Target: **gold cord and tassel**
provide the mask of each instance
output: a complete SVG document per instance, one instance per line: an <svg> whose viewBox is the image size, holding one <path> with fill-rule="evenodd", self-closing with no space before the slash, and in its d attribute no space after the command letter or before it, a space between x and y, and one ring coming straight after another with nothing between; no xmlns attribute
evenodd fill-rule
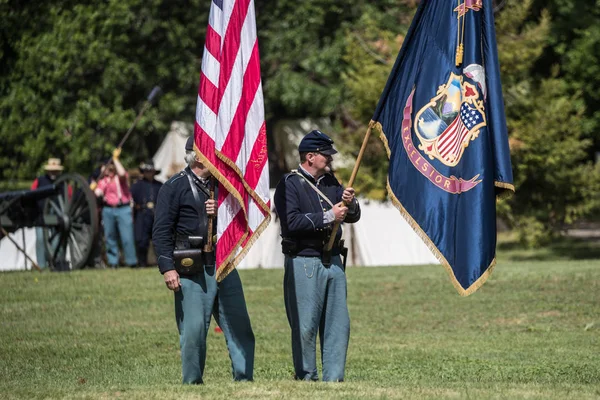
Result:
<svg viewBox="0 0 600 400"><path fill-rule="evenodd" d="M461 0L457 0L457 36L457 44L455 62L457 67L463 63L464 48L463 46L466 16L466 3L462 2L462 9L461 6Z"/></svg>
<svg viewBox="0 0 600 400"><path fill-rule="evenodd" d="M463 61L464 50L463 45L461 42L457 47L456 54L456 65L457 67L461 65Z"/></svg>

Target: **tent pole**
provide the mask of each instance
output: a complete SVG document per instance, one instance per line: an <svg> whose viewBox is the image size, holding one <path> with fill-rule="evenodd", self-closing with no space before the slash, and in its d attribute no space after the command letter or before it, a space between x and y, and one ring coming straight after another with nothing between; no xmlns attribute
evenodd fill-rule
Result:
<svg viewBox="0 0 600 400"><path fill-rule="evenodd" d="M31 259L24 249L21 248L18 244L8 233L4 228L0 226L0 229L3 235L9 239L17 249L18 250L22 252L26 259L28 259L36 269L41 273L41 269L36 262Z"/></svg>

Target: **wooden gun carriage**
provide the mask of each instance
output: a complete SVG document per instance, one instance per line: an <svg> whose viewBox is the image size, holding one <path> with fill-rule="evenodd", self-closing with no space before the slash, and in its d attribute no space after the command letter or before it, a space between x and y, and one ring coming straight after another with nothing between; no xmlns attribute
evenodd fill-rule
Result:
<svg viewBox="0 0 600 400"><path fill-rule="evenodd" d="M82 176L75 174L65 174L58 177L54 184L33 190L25 190L0 193L0 226L4 232L10 233L24 227L41 227L43 231L43 239L46 250L48 266L56 270L79 269L85 266L96 243L98 228L98 215L97 200L88 183Z"/></svg>

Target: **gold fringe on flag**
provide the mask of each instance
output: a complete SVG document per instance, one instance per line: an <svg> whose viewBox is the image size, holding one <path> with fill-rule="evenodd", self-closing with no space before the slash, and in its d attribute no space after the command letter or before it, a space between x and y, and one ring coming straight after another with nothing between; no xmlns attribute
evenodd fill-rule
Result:
<svg viewBox="0 0 600 400"><path fill-rule="evenodd" d="M496 264L496 258L493 259L484 273L473 283L466 289L459 283L455 276L451 266L447 260L427 234L413 218L403 206L392 190L388 177L387 185L387 189L393 204L415 232L421 239L439 261L448 274L453 285L460 296L468 296L476 291L484 284L491 274ZM371 121L374 127L380 131L380 137L386 149L389 159L391 155L391 150L381 124L379 122ZM511 184L495 182L496 186L503 185L506 189L515 188Z"/></svg>

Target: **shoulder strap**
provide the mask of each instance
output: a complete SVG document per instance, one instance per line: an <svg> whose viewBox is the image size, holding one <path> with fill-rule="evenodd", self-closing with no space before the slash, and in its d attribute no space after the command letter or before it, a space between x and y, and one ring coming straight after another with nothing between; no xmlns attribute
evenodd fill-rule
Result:
<svg viewBox="0 0 600 400"><path fill-rule="evenodd" d="M200 200L198 191L196 186L191 175L186 171L185 173L187 177L195 200L195 207L199 217L201 217L203 213L202 214L201 207L201 200Z"/></svg>
<svg viewBox="0 0 600 400"><path fill-rule="evenodd" d="M333 208L334 206L333 204L327 196L323 193L311 182L301 173L297 170L295 170L295 169L291 171L292 173L297 175L303 179L313 190Z"/></svg>

